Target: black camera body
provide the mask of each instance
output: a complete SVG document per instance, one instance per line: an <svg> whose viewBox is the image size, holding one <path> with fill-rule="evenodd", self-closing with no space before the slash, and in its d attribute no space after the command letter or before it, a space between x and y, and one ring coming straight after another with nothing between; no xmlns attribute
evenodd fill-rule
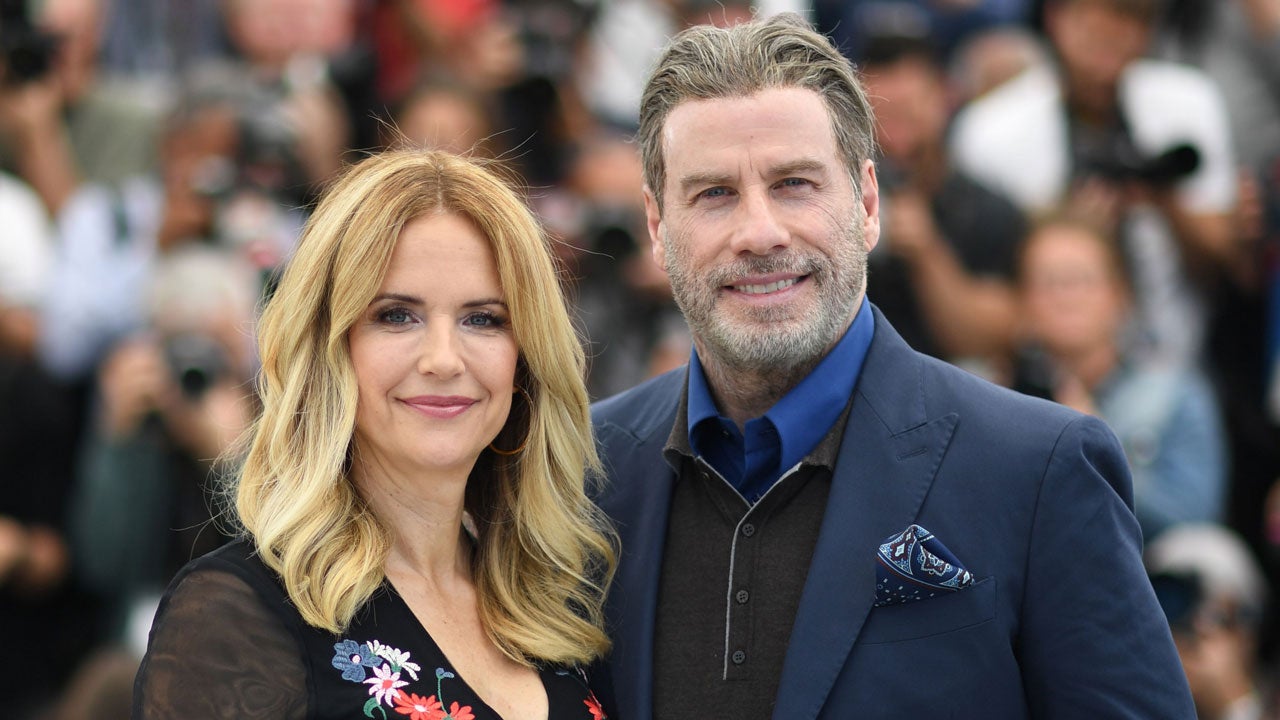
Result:
<svg viewBox="0 0 1280 720"><path fill-rule="evenodd" d="M216 339L200 333L178 333L165 338L164 352L174 378L184 396L192 401L202 397L206 391L228 372L228 363L225 352Z"/></svg>
<svg viewBox="0 0 1280 720"><path fill-rule="evenodd" d="M1150 576L1151 584L1172 632L1176 635L1194 634L1196 617L1203 607L1205 596L1202 580L1197 574L1186 572L1159 572Z"/></svg>
<svg viewBox="0 0 1280 720"><path fill-rule="evenodd" d="M0 0L0 84L14 86L25 84L45 77L51 69L59 38L36 27L31 19L26 0Z"/></svg>
<svg viewBox="0 0 1280 720"><path fill-rule="evenodd" d="M1134 182L1157 188L1168 187L1188 176L1200 166L1200 154L1197 148L1186 142L1173 144L1153 156L1139 149L1130 134L1127 123L1122 120L1103 138L1091 143L1082 143L1074 147L1077 175L1084 177L1097 177L1119 184Z"/></svg>

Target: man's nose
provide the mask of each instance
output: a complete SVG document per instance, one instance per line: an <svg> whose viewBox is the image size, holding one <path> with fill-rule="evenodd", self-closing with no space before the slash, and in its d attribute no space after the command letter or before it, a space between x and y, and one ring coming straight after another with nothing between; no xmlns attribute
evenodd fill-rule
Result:
<svg viewBox="0 0 1280 720"><path fill-rule="evenodd" d="M418 371L426 375L435 375L443 378L454 377L465 371L465 363L463 359L460 333L457 327L446 321L438 320L429 325L422 342L418 364Z"/></svg>
<svg viewBox="0 0 1280 720"><path fill-rule="evenodd" d="M790 245L791 236L778 214L778 209L766 190L757 190L753 189L742 193L734 218L735 223L731 240L731 249L737 254L749 253L760 255L767 255Z"/></svg>

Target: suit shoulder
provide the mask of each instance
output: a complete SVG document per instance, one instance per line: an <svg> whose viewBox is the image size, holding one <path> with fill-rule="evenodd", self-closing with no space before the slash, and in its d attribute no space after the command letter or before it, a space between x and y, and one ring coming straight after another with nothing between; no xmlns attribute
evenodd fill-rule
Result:
<svg viewBox="0 0 1280 720"><path fill-rule="evenodd" d="M957 410L965 417L978 417L998 428L1006 428L1011 431L1038 431L1057 437L1068 425L1088 417L1059 403L1026 395L983 379L967 371L928 356L923 356L925 381L931 391L926 395L938 404L937 411Z"/></svg>
<svg viewBox="0 0 1280 720"><path fill-rule="evenodd" d="M638 435L648 433L655 429L670 430L670 420L680 400L686 376L686 367L681 367L646 381L635 387L594 403L591 408L593 425L599 430L608 425L617 426ZM666 428L660 427L665 422Z"/></svg>

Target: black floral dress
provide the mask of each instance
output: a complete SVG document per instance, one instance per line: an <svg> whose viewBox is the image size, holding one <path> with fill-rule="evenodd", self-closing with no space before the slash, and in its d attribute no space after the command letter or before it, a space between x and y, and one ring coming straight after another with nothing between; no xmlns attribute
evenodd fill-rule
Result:
<svg viewBox="0 0 1280 720"><path fill-rule="evenodd" d="M423 720L501 720L452 669L448 659L388 582L360 610L348 631L339 637L307 625L292 605L277 577L254 556L249 543L240 540L188 564L176 577L161 602L146 655L135 684L134 718L360 718ZM590 687L586 673L577 668L547 667L540 669L552 720L601 720L606 717Z"/></svg>

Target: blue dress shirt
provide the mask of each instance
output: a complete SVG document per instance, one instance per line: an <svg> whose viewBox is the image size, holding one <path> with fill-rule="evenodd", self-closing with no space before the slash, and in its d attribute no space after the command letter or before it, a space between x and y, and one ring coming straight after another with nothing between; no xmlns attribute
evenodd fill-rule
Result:
<svg viewBox="0 0 1280 720"><path fill-rule="evenodd" d="M719 414L695 348L689 364L688 415L690 445L694 451L716 470L750 503L754 504L787 471L797 464L820 442L840 416L849 401L874 333L874 321L865 296L854 320L842 338L809 374L761 417L748 421L741 433L733 421Z"/></svg>

